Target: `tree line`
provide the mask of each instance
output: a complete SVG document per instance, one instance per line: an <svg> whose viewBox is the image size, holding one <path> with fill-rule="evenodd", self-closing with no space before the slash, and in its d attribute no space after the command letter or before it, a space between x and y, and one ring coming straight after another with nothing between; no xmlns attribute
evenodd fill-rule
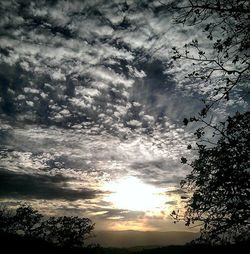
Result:
<svg viewBox="0 0 250 254"><path fill-rule="evenodd" d="M82 218L75 216L54 216L46 217L30 206L26 204L23 204L15 210L2 206L0 210L0 233L5 234L17 235L21 236L25 238L32 238L44 240L46 242L51 243L57 246L69 248L74 247L81 247L85 246L87 239L93 236L92 232L94 228L94 225L90 219L86 218Z"/></svg>
<svg viewBox="0 0 250 254"><path fill-rule="evenodd" d="M191 195L185 201L184 214L174 210L171 215L175 222L183 220L187 226L199 225L201 234L197 242L220 244L236 243L250 240L250 114L249 109L250 93L249 89L250 77L250 2L241 0L185 0L183 1L176 1L168 6L177 12L175 23L193 27L198 31L202 30L204 36L201 42L196 38L181 48L173 47L173 61L179 63L188 62L192 68L185 77L187 83L209 88L203 99L204 107L196 114L183 120L184 125L197 124L197 128L195 132L196 140L196 146L187 145L187 149L194 150L198 156L194 161L184 157L181 158L181 163L191 166L191 172L180 184L182 189ZM229 103L236 105L240 102L246 106L234 114L235 110L230 110L223 116L225 120L221 121L214 121L214 112L222 105Z"/></svg>

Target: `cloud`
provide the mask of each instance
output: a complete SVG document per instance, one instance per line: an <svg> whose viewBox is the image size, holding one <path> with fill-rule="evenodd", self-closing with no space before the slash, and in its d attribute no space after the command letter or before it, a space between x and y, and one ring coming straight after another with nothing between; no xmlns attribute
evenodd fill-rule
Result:
<svg viewBox="0 0 250 254"><path fill-rule="evenodd" d="M142 179L143 179L143 181L156 186L161 186L165 187L169 186L173 187L174 186L179 186L180 181L184 178L183 173L184 171L188 172L189 171L188 167L182 166L184 165L179 165L179 161L174 160L169 158L167 159L163 157L159 157L158 159L152 160L142 161L144 160L134 162L131 167L134 169L134 174L138 177Z"/></svg>
<svg viewBox="0 0 250 254"><path fill-rule="evenodd" d="M44 199L48 200L61 199L71 201L79 200L92 199L101 194L102 193L94 190L86 189L75 190L69 188L67 183L70 179L64 176L60 175L51 176L38 174L32 175L14 172L8 170L0 169L0 194L1 198L31 199Z"/></svg>
<svg viewBox="0 0 250 254"><path fill-rule="evenodd" d="M51 213L59 207L65 212L74 209L75 213L82 211L88 215L105 220L109 218L138 219L140 215L111 209L109 204L102 202L103 185L107 182L116 180L131 175L149 184L163 188L176 187L181 179L190 171L179 162L181 156L194 157L186 148L187 144L194 142L193 127L183 128L183 118L191 116L201 108L200 98L205 94L198 94L200 86L188 82L183 83L183 70L190 70L189 62L181 66L172 64L170 51L172 46L181 46L183 41L189 41L194 33L191 28L185 29L172 23L167 7L156 1L54 1L35 1L7 0L1 1L0 12L0 93L0 161L2 180L1 195L10 199L32 199L33 204L39 206L34 199L38 198L45 212ZM84 205L79 201L84 200Z"/></svg>

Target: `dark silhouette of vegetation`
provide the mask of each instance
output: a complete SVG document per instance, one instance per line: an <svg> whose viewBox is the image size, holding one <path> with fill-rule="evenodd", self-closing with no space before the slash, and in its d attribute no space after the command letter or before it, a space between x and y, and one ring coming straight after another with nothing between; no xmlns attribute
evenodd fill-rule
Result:
<svg viewBox="0 0 250 254"><path fill-rule="evenodd" d="M189 164L192 168L191 173L180 183L184 189L192 194L186 205L186 211L183 218L188 226L197 222L201 223L201 236L199 240L207 242L218 243L222 244L246 241L250 239L250 166L250 112L242 114L237 114L233 117L228 119L225 123L221 123L221 131L223 134L215 146L208 147L201 143L197 143L199 157ZM180 219L177 213L173 211L172 215L176 220ZM182 163L188 163L186 160Z"/></svg>
<svg viewBox="0 0 250 254"><path fill-rule="evenodd" d="M240 254L248 253L249 248L249 244L245 243L240 245L216 246L206 245L174 246L161 247L149 249L141 247L142 248L103 248L99 246L76 248L70 248L58 246L44 241L40 239L29 237L22 237L18 235L13 235L5 233L6 234L0 233L1 245L1 253L5 254L12 253L55 253L65 253L78 254L82 253L93 254L120 254L139 253L144 254L163 253L174 254L181 253L179 254L212 253L226 254L233 253L242 253Z"/></svg>
<svg viewBox="0 0 250 254"><path fill-rule="evenodd" d="M88 218L70 217L64 216L62 217L51 217L42 223L42 227L43 231L42 232L43 238L47 241L53 238L53 242L62 246L69 247L80 247L84 245L84 241L90 237L90 233L94 228L94 226Z"/></svg>
<svg viewBox="0 0 250 254"><path fill-rule="evenodd" d="M193 68L186 76L188 82L194 82L206 87L213 87L204 102L205 106L200 113L202 117L206 116L209 109L215 107L223 100L229 101L231 97L236 95L234 91L237 91L238 100L244 99L249 93L250 69L250 2L239 0L188 0L179 5L179 0L174 7L178 9L178 16L175 21L184 25L196 27L203 30L206 44L204 49L204 41L200 42L196 37L192 42L184 45L184 49L173 47L173 60L187 60L191 64Z"/></svg>
<svg viewBox="0 0 250 254"><path fill-rule="evenodd" d="M70 217L65 216L61 217L50 217L46 218L36 210L34 210L31 206L27 205L22 205L14 211L3 207L0 210L0 232L2 233L22 236L23 237L29 237L42 240L48 243L52 243L57 246L65 247L69 248L74 247L83 247L85 244L85 240L92 236L92 232L94 228L94 225L90 219L86 218L82 218L70 216Z"/></svg>
<svg viewBox="0 0 250 254"><path fill-rule="evenodd" d="M91 232L94 226L89 219L74 217L51 217L45 218L30 206L26 205L22 205L15 210L11 210L5 207L0 208L0 227L1 253L74 253L105 254L111 253L118 254L141 253L193 253L191 254L198 253L236 253L236 251L242 253L247 253L247 248L249 244L224 246L223 248L218 247L214 247L210 245L180 246L173 246L158 248L154 248L148 249L143 247L127 248L103 248L98 245L86 245L84 241L87 237L91 236Z"/></svg>
<svg viewBox="0 0 250 254"><path fill-rule="evenodd" d="M190 145L186 148L197 150L199 158L189 163L187 158L182 157L181 162L192 166L192 171L180 185L191 195L187 200L185 214L181 215L173 210L172 217L177 221L184 218L187 226L194 224L201 226L201 235L198 242L207 242L215 244L222 244L249 241L250 223L250 191L249 187L250 149L250 113L247 112L230 116L223 122L214 121L212 110L217 108L221 103L231 101L232 103L246 100L249 95L250 67L250 2L239 0L188 0L180 2L176 1L172 7L178 10L178 16L175 21L180 24L193 26L197 29L202 29L205 36L201 42L196 38L190 43L185 44L183 49L173 47L174 61L188 61L193 68L186 76L187 82L191 82L205 89L204 106L197 116L184 119L183 124L187 125L191 122L196 122L199 127L194 134L197 138L196 148Z"/></svg>
<svg viewBox="0 0 250 254"><path fill-rule="evenodd" d="M249 247L248 243L244 243L243 245L235 244L237 245L218 246L214 246L201 244L181 246L170 246L159 248L150 249L146 249L142 251L138 252L141 254L156 254L154 253L161 254L196 254L207 253L212 254L210 253L217 254L234 254L238 253L243 254L248 253Z"/></svg>

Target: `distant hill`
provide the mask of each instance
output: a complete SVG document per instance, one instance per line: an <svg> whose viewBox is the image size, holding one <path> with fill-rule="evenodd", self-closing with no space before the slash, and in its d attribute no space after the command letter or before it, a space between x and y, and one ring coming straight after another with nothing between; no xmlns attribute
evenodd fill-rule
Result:
<svg viewBox="0 0 250 254"><path fill-rule="evenodd" d="M174 245L182 245L198 237L200 233L184 232L172 231L168 232L142 231L137 231L130 230L126 231L95 231L96 238L91 239L91 242L97 243L104 247L114 247L121 248L125 247L128 248L140 246L151 247L163 246Z"/></svg>
<svg viewBox="0 0 250 254"><path fill-rule="evenodd" d="M29 237L23 237L16 235L6 234L0 232L0 253L3 254L15 253L36 254L43 254L47 253L60 254L116 254L212 254L238 254L236 253L245 254L249 253L250 242L240 243L236 245L226 246L214 246L214 247L206 245L186 246L182 245L176 246L172 246L157 248L151 248L145 244L145 245L149 247L137 247L129 248L130 244L124 248L103 248L98 246L90 248L65 248L59 247L45 241ZM112 235L107 232L117 233L120 235L126 235L126 232L130 234L130 236L141 235L145 234L150 232L126 231L118 232L110 231L101 231L107 235ZM166 232L171 233L179 235L179 232ZM182 236L186 234L186 232L180 232ZM167 233L165 233L159 233L163 235Z"/></svg>

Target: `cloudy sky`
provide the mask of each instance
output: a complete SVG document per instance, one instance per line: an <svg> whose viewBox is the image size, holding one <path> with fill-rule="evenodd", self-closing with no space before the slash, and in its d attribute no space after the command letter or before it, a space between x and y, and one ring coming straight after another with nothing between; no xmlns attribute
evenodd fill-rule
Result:
<svg viewBox="0 0 250 254"><path fill-rule="evenodd" d="M181 156L192 156L185 147L194 141L192 126L188 128L183 126L183 118L191 116L201 109L200 99L205 97L210 87L201 88L183 79L185 71L190 68L190 63L176 64L171 61L171 47L180 46L196 37L200 37L202 32L174 24L173 19L174 14L163 1L116 0L112 1L97 0L85 1L34 1L2 0L0 5L0 200L10 206L14 206L21 202L27 202L44 213L49 214L86 216L94 220L97 229L123 230L127 229L164 231L185 229L183 225L174 225L169 216L172 209L181 205L179 182L191 170L180 163ZM229 109L225 105L219 109L220 113Z"/></svg>

